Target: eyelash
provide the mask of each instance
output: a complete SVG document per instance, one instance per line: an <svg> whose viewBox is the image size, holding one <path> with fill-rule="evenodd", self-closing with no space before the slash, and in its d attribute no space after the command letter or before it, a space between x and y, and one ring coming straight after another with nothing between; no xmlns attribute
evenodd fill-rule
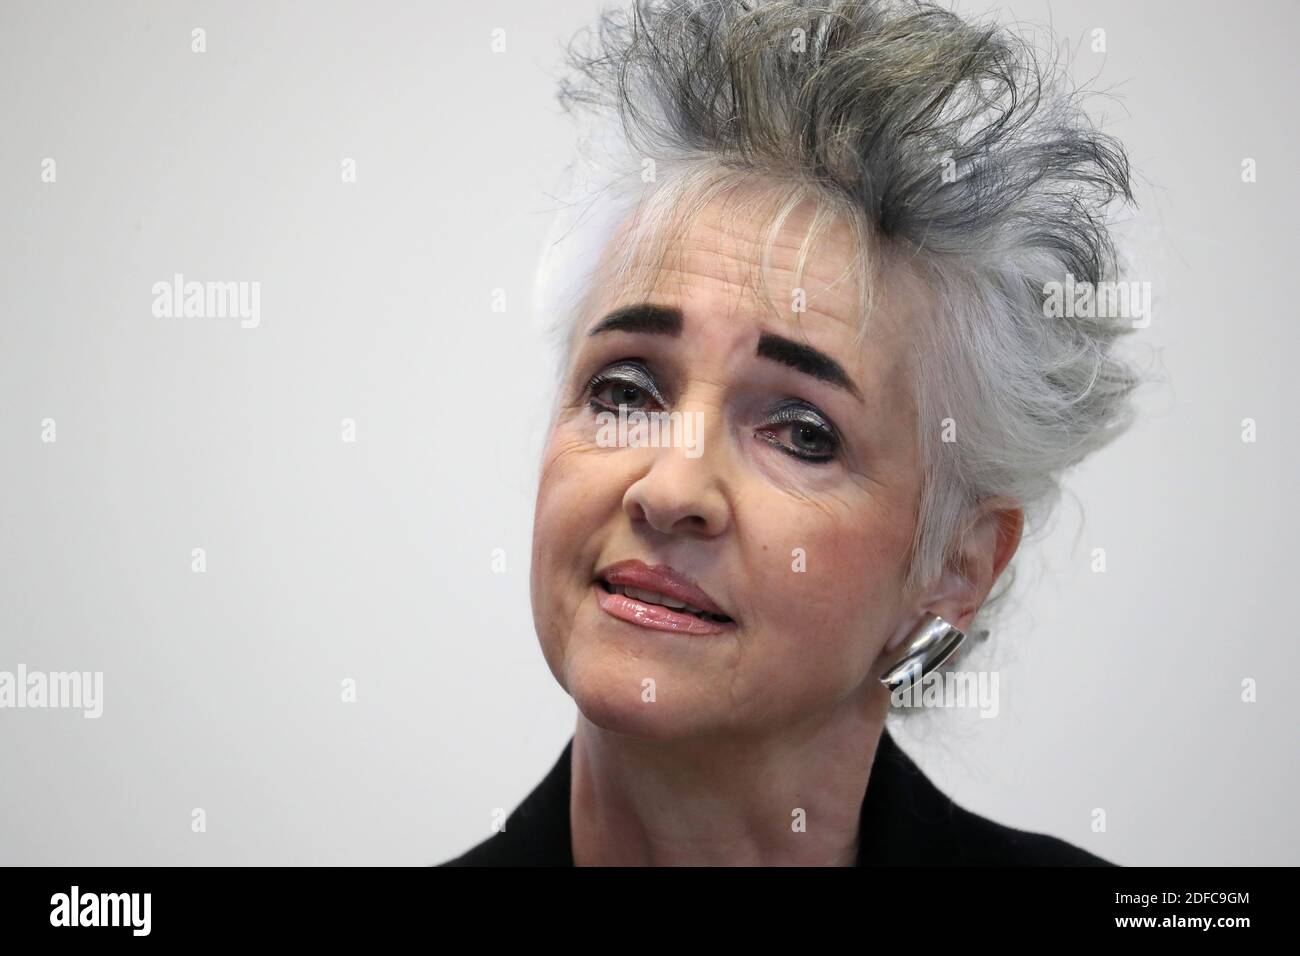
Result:
<svg viewBox="0 0 1300 956"><path fill-rule="evenodd" d="M815 430L818 438L829 443L829 449L821 454L812 454L790 446L765 431L759 433L765 441L796 459L814 464L827 464L837 457L842 443L837 431L814 407L800 400L790 399L778 406L763 424L765 428L777 425L803 425ZM668 404L657 388L649 371L639 360L625 360L602 369L587 382L583 394L589 406L596 411L615 411L619 407L597 399L596 393L611 384L626 385L641 391L662 406Z"/></svg>
<svg viewBox="0 0 1300 956"><path fill-rule="evenodd" d="M666 400L657 388L649 371L639 360L625 360L604 368L590 379L584 389L584 394L590 406L598 410L616 411L617 406L597 401L594 396L595 391L613 383L628 385L644 392L661 405L666 404ZM622 375L614 374L621 370L625 373Z"/></svg>

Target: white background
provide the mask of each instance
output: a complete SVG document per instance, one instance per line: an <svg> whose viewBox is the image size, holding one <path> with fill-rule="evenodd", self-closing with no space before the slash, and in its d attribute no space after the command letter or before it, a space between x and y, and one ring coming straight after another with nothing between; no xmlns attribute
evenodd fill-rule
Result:
<svg viewBox="0 0 1300 956"><path fill-rule="evenodd" d="M562 42L596 13L595 0L493 3L4 3L0 30L0 669L104 671L104 716L88 721L75 711L0 710L0 864L438 863L488 836L494 807L510 811L550 768L573 728L575 709L547 671L532 628L527 575L535 475L553 371L529 308L533 270L573 134L552 98ZM1139 339L1162 382L1144 393L1142 422L1072 477L1057 525L1026 551L1016 607L989 647L1002 676L1000 718L945 712L899 732L905 748L957 802L1006 824L1055 834L1121 864L1297 864L1295 493L1296 218L1295 8L1287 2L1021 2L1002 6L1005 18L1052 26L1077 78L1113 94L1097 105L1136 163L1142 207L1127 226L1139 277L1154 282L1154 321ZM188 279L261 282L261 321L154 318L151 285L180 272ZM1257 159L1258 183L1241 183L1242 158ZM190 52L192 28L207 29L207 53ZM1258 681L1258 703L1240 702L1242 679ZM342 158L356 158L358 182L341 183ZM340 419L357 420L357 442L340 441ZM340 703L342 679L357 681L358 702ZM190 572L194 547L207 549L207 573ZM43 158L57 160L57 183L40 182ZM40 442L43 418L57 420L57 443ZM190 832L194 807L207 811L207 833ZM1106 29L1107 54L1090 52L1095 27ZM1106 548L1107 573L1089 569L1095 547ZM1257 420L1258 442L1240 440L1245 417ZM491 30L506 30L506 52L491 53ZM505 549L506 574L491 573L494 548ZM1106 810L1107 832L1091 831L1094 808ZM507 312L490 310L495 288L506 290Z"/></svg>

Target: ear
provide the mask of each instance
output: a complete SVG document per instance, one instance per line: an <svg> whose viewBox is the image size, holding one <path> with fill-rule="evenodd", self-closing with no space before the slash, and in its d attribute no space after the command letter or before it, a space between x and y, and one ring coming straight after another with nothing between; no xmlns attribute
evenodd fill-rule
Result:
<svg viewBox="0 0 1300 956"><path fill-rule="evenodd" d="M974 617L1019 546L1024 524L1024 510L1012 499L997 497L986 499L975 506L967 523L968 530L957 554L934 584L921 592L916 609L916 620L927 611L937 614L964 632L968 632ZM888 649L892 649L905 638L914 620L889 642Z"/></svg>

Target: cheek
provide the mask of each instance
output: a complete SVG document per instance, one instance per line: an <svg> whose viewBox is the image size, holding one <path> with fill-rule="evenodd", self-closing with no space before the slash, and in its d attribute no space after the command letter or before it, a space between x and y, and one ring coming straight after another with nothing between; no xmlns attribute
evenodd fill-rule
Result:
<svg viewBox="0 0 1300 956"><path fill-rule="evenodd" d="M883 647L898 612L907 551L912 531L911 522L881 501L865 496L829 504L790 500L782 508L771 502L761 512L767 551L761 552L766 569L755 597L764 641L771 641L773 663L789 672L827 672L827 677L854 677L870 667Z"/></svg>
<svg viewBox="0 0 1300 956"><path fill-rule="evenodd" d="M582 540L580 527L589 514L583 509L575 507L578 491L583 483L583 447L560 427L553 430L544 454L535 504L532 543L532 589L535 606L541 596L554 594L556 569L567 564L565 550L576 546Z"/></svg>
<svg viewBox="0 0 1300 956"><path fill-rule="evenodd" d="M609 515L621 507L623 487L615 456L592 444L589 437L576 425L562 423L553 429L543 456L534 511L530 584L535 620L549 631L558 617L568 620L586 593L586 574L593 570L599 547L598 531L607 523Z"/></svg>
<svg viewBox="0 0 1300 956"><path fill-rule="evenodd" d="M565 547L583 539L578 525L583 519L583 511L573 506L574 480L580 457L561 429L555 428L552 432L543 456L534 511L529 586L534 625L543 655L556 679L564 687L565 681L562 665L571 622L578 600L572 589L565 586L576 558L563 552Z"/></svg>
<svg viewBox="0 0 1300 956"><path fill-rule="evenodd" d="M581 547L585 540L581 535L599 526L606 520L611 509L620 507L625 484L621 485L617 456L593 444L587 432L578 424L560 424L553 429L545 451L538 483L533 536L535 558L554 559Z"/></svg>

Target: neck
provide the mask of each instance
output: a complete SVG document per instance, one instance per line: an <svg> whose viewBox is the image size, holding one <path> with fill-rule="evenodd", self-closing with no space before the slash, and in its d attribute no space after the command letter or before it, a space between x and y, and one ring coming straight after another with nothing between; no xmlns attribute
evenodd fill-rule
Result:
<svg viewBox="0 0 1300 956"><path fill-rule="evenodd" d="M867 701L845 702L841 709L810 724L759 736L716 735L668 740L635 737L601 728L579 712L571 757L570 813L574 864L580 866L736 865L741 866L852 866L857 863L860 811L887 710L888 696L868 695Z"/></svg>

